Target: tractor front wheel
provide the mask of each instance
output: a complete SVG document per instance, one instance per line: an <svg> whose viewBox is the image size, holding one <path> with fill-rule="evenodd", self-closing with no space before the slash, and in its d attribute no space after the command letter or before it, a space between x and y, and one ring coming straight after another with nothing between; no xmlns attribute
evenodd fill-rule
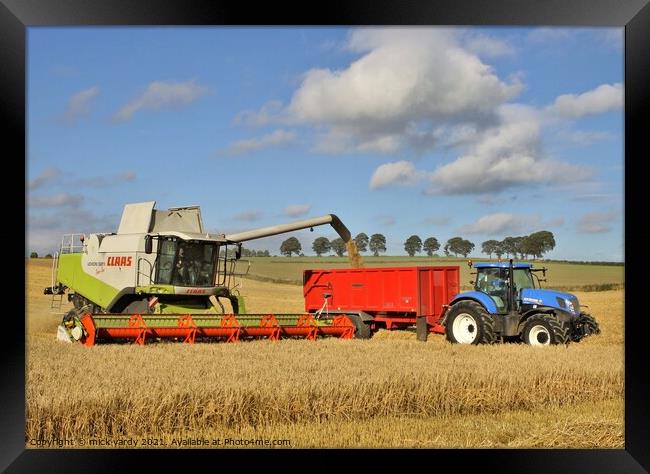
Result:
<svg viewBox="0 0 650 474"><path fill-rule="evenodd" d="M601 332L597 321L590 315L582 312L573 322L570 337L573 342L580 342L585 337L598 334Z"/></svg>
<svg viewBox="0 0 650 474"><path fill-rule="evenodd" d="M530 317L525 324L521 336L523 341L527 344L533 346L544 346L562 344L568 344L569 340L568 328L553 315L549 314L537 314Z"/></svg>
<svg viewBox="0 0 650 474"><path fill-rule="evenodd" d="M488 344L494 343L496 339L493 316L488 313L482 305L474 301L462 301L455 304L450 308L446 323L446 336L447 340L453 343L468 344L477 344L481 343Z"/></svg>

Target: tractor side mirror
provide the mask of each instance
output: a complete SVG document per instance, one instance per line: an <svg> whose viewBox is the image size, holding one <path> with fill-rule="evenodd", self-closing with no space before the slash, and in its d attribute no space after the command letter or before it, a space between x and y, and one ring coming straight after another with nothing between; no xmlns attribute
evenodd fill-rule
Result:
<svg viewBox="0 0 650 474"><path fill-rule="evenodd" d="M238 260L241 258L242 252L242 245L238 243L235 254L235 259Z"/></svg>
<svg viewBox="0 0 650 474"><path fill-rule="evenodd" d="M152 244L153 240L151 235L145 235L144 240L145 253L147 254L151 254L152 252Z"/></svg>

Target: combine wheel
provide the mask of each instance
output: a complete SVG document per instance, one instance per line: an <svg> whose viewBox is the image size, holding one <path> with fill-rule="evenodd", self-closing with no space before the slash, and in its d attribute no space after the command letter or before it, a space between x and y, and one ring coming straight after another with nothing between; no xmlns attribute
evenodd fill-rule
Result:
<svg viewBox="0 0 650 474"><path fill-rule="evenodd" d="M447 340L453 343L470 344L493 344L496 340L496 336L494 328L494 317L488 313L482 305L477 302L468 300L459 302L453 305L449 311L446 323L446 336Z"/></svg>
<svg viewBox="0 0 650 474"><path fill-rule="evenodd" d="M356 326L355 334L354 338L359 339L368 339L371 337L372 333L370 326L364 322L360 316L355 314L347 314L347 316L352 322Z"/></svg>
<svg viewBox="0 0 650 474"><path fill-rule="evenodd" d="M133 314L147 314L151 313L151 309L148 304L148 300L146 299L135 300L128 304L122 311L122 313Z"/></svg>
<svg viewBox="0 0 650 474"><path fill-rule="evenodd" d="M522 338L525 343L534 346L539 346L563 344L569 344L569 339L568 328L557 319L554 315L548 314L538 314L531 316L526 322L522 334Z"/></svg>

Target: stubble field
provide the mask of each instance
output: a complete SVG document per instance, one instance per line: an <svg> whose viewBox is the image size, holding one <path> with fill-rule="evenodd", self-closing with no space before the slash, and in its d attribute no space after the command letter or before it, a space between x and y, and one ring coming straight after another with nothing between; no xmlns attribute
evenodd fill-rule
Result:
<svg viewBox="0 0 650 474"><path fill-rule="evenodd" d="M26 414L26 446L32 448L53 440L68 443L61 447L114 447L129 440L139 447L200 447L243 446L314 447L402 447L435 448L512 447L620 448L624 447L624 291L574 292L600 323L602 334L565 347L534 348L520 344L469 347L448 344L443 336L431 335L426 343L416 342L414 332L379 332L369 340L265 341L201 344L101 345L89 348L56 342L55 335L61 314L50 314L50 297L42 295L42 288L50 284L50 261L37 259L26 262ZM303 309L301 286L245 279L240 287L249 312L299 312Z"/></svg>

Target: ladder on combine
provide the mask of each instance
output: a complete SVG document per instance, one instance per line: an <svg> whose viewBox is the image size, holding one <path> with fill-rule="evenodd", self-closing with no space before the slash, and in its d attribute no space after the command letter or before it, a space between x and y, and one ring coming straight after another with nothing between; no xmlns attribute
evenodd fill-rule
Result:
<svg viewBox="0 0 650 474"><path fill-rule="evenodd" d="M83 245L80 237L85 235L83 234L77 233L75 234L65 234L62 238L59 252L55 252L52 262L51 277L51 282L52 296L50 306L50 312L54 314L60 314L62 311L64 292L57 284L57 279L59 263L59 258L61 254L74 253L79 253L83 252ZM75 244L75 240L80 243Z"/></svg>
<svg viewBox="0 0 650 474"><path fill-rule="evenodd" d="M61 313L62 306L64 293L60 292L57 293L53 292L51 296L50 308L50 312L54 314ZM51 288L55 288L56 277L58 270L59 256L59 252L55 252L52 262L51 277Z"/></svg>

